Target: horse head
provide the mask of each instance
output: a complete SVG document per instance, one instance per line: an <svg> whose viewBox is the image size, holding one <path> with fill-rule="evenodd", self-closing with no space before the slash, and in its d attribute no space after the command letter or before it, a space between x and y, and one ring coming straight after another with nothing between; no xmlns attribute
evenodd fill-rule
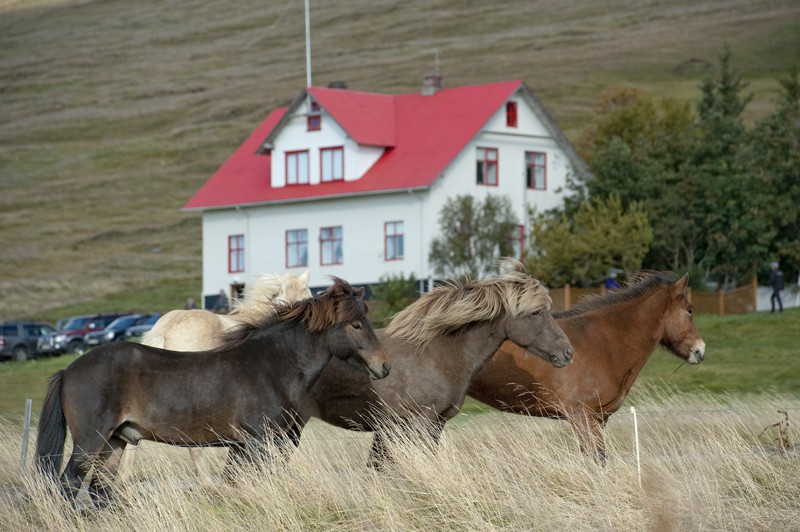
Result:
<svg viewBox="0 0 800 532"><path fill-rule="evenodd" d="M688 281L688 273L669 287L663 321L663 332L661 343L671 351L691 364L698 364L704 359L705 351L705 343L698 332L693 319L693 309L687 295Z"/></svg>
<svg viewBox="0 0 800 532"><path fill-rule="evenodd" d="M548 362L557 369L571 364L574 353L571 343L550 312L551 299L547 290L538 280L528 275L519 262L515 261L512 265L517 266L507 270L500 278L505 282L503 299L508 307L505 314L505 325L506 335L509 340L524 348L530 353Z"/></svg>
<svg viewBox="0 0 800 532"><path fill-rule="evenodd" d="M381 379L387 376L391 367L388 357L376 335L367 315L368 309L363 300L364 288L353 288L348 282L333 276L334 284L320 295L301 300L292 307L300 311L296 314L313 330L328 332L330 339L329 343L332 355L346 361L355 367L369 374L372 379Z"/></svg>

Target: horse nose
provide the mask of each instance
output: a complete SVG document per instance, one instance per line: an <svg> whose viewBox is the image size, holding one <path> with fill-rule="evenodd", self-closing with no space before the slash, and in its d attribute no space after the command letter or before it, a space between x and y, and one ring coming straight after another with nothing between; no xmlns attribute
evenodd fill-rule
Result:
<svg viewBox="0 0 800 532"><path fill-rule="evenodd" d="M568 347L565 353L565 358L567 361L571 361L572 360L574 355L574 351L572 347Z"/></svg>
<svg viewBox="0 0 800 532"><path fill-rule="evenodd" d="M382 377L385 378L389 373L391 368L391 364L388 361L383 363L382 368Z"/></svg>

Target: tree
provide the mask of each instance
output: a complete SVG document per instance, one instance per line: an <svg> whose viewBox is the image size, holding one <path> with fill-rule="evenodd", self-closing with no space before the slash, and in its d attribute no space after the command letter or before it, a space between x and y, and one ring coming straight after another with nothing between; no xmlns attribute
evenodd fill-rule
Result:
<svg viewBox="0 0 800 532"><path fill-rule="evenodd" d="M374 287L373 294L375 298L384 302L378 309L374 318L375 323L380 323L389 318L412 303L418 297L417 280L412 272L407 280L403 273L398 275L394 274L385 274L379 278L379 284Z"/></svg>
<svg viewBox="0 0 800 532"><path fill-rule="evenodd" d="M593 174L591 178L583 181L570 180L570 188L575 195L565 201L565 212L569 217L589 198L605 199L617 194L624 210L634 203L640 203L647 215L655 236L645 261L651 268L677 270L692 262L695 249L701 245L696 228L686 216L685 202L692 200L693 192L688 190L680 167L689 156L693 136L695 116L688 105L668 98L655 101L640 91L624 88L601 95L594 124L588 127L580 142L583 155L590 164Z"/></svg>
<svg viewBox="0 0 800 532"><path fill-rule="evenodd" d="M800 270L800 215L797 208L800 203L800 74L796 66L789 70L787 77L780 79L781 93L775 112L758 122L751 134L750 150L747 156L761 193L767 195L767 203L761 215L770 221L769 233L764 234L766 251L765 260L759 261L762 271L766 272L768 262L778 260L787 276Z"/></svg>
<svg viewBox="0 0 800 532"><path fill-rule="evenodd" d="M770 127L759 133L766 143L759 148L760 154L753 153L750 145L758 143L747 132L742 120L742 113L752 96L742 94L747 86L731 66L731 50L726 46L720 54L717 71L705 79L701 87L702 96L694 116L685 105L669 100L656 103L645 96L627 89L603 97L594 125L585 134L582 145L595 177L573 187L577 192L567 212L588 198L605 198L618 193L624 209L634 202L641 202L653 229L654 239L644 263L648 268L713 272L719 276L740 278L750 273L753 265L769 252L771 242L778 239L778 222L767 214L774 202L758 173L769 172L773 183L785 183L778 175L797 176L796 166L774 173L766 168L790 157L791 146L776 138L791 131L791 122L782 123L776 116ZM774 142L785 147L778 157L770 146ZM760 171L753 164L760 159L765 169ZM791 198L790 186L778 185ZM791 227L792 214L783 219ZM798 210L787 205L780 206L793 212ZM785 238L791 239L791 228Z"/></svg>
<svg viewBox="0 0 800 532"><path fill-rule="evenodd" d="M697 227L702 229L703 245L695 259L697 264L718 275L738 277L752 272L752 266L764 256L770 233L769 222L764 215L766 197L758 185L758 179L751 170L751 163L748 158L748 138L741 116L752 95L741 95L746 85L731 67L731 51L726 45L719 57L718 75L707 77L702 86L702 98L698 106L698 119L690 157L681 170L694 191L694 202L690 207L690 216Z"/></svg>
<svg viewBox="0 0 800 532"><path fill-rule="evenodd" d="M512 232L520 225L513 215L511 202L508 197L488 195L482 202L469 195L459 196L447 200L439 216L440 236L432 241L429 258L437 276L481 278L496 271L496 258L513 254Z"/></svg>
<svg viewBox="0 0 800 532"><path fill-rule="evenodd" d="M603 279L610 268L620 268L628 272L639 270L653 238L653 233L641 203L633 201L625 211L619 196L613 194L605 199L597 198L581 203L572 217L563 212L536 213L533 209L529 212L530 226L530 246L527 262L528 269L533 275L552 286L560 286L568 282L593 283Z"/></svg>

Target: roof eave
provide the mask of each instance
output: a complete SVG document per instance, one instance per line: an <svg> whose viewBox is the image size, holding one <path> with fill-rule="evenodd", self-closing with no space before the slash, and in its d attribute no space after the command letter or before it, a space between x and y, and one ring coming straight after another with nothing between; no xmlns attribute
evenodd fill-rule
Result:
<svg viewBox="0 0 800 532"><path fill-rule="evenodd" d="M274 147L274 143L275 139L283 128L291 119L297 108L304 103L308 94L307 89L302 89L292 102L276 125L272 129L266 138L261 143L256 151L256 155L269 154Z"/></svg>
<svg viewBox="0 0 800 532"><path fill-rule="evenodd" d="M337 194L330 194L319 196L262 201L256 202L231 204L215 206L195 207L182 207L181 212L213 211L232 209L239 207L252 207L298 203L355 197L361 197L397 193L409 193L428 190L431 185L421 185L421 186L376 190L357 192L352 192Z"/></svg>
<svg viewBox="0 0 800 532"><path fill-rule="evenodd" d="M548 131L552 136L558 146L562 149L569 160L574 170L582 177L590 177L592 174L587 164L580 156L577 151L561 129L556 124L545 109L532 92L525 82L521 82L518 90Z"/></svg>

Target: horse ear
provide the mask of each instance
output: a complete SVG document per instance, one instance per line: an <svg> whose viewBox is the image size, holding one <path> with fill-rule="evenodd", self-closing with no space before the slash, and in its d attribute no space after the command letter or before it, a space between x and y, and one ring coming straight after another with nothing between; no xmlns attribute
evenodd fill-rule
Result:
<svg viewBox="0 0 800 532"><path fill-rule="evenodd" d="M362 299L364 295L365 291L364 287L361 287L354 289L355 296L359 299Z"/></svg>
<svg viewBox="0 0 800 532"><path fill-rule="evenodd" d="M676 298L682 295L685 295L688 286L688 282L689 278L687 273L673 285L672 290L672 295Z"/></svg>
<svg viewBox="0 0 800 532"><path fill-rule="evenodd" d="M307 268L307 270L305 270L303 274L302 274L297 278L307 287L310 279L310 272Z"/></svg>

